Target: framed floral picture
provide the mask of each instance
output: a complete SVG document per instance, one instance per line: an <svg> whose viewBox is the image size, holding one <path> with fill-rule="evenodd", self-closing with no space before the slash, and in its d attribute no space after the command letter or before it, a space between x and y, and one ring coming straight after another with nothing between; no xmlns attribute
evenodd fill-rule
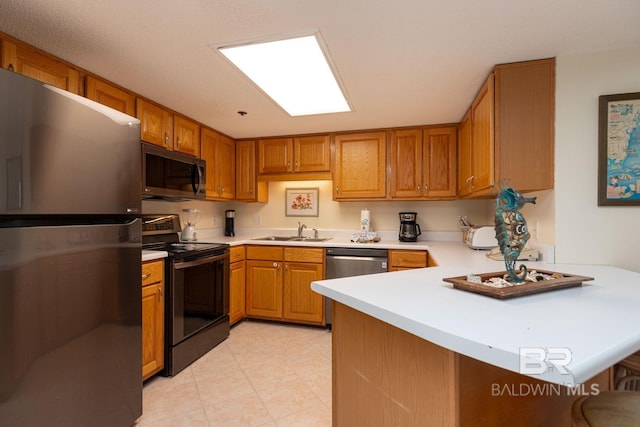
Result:
<svg viewBox="0 0 640 427"><path fill-rule="evenodd" d="M287 188L285 191L285 216L302 217L315 217L319 216L319 188Z"/></svg>

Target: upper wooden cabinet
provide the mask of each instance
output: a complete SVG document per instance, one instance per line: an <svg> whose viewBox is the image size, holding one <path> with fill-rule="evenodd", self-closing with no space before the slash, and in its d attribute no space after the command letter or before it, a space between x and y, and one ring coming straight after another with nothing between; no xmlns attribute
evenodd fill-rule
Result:
<svg viewBox="0 0 640 427"><path fill-rule="evenodd" d="M231 200L235 199L236 191L235 180L236 182L235 163L235 144L233 140L208 128L202 128L201 139L201 158L206 161L207 167L206 188L206 198L209 200Z"/></svg>
<svg viewBox="0 0 640 427"><path fill-rule="evenodd" d="M316 135L314 136L304 136L292 138L282 138L262 139L258 141L258 174L263 175L269 175L270 180L299 179L330 179L331 155L330 137L326 135ZM319 176L315 173L325 173ZM291 174L296 174L292 178Z"/></svg>
<svg viewBox="0 0 640 427"><path fill-rule="evenodd" d="M453 199L456 195L456 130L454 126L438 128L422 128L394 130L391 135L390 150L390 181L389 198L394 199L418 200L423 199Z"/></svg>
<svg viewBox="0 0 640 427"><path fill-rule="evenodd" d="M173 149L180 152L191 155L195 157L200 157L200 128L199 124L185 117L179 115L175 115L174 122L174 140Z"/></svg>
<svg viewBox="0 0 640 427"><path fill-rule="evenodd" d="M386 196L386 132L370 132L366 133L340 134L335 136L335 145L333 181L333 200L384 199Z"/></svg>
<svg viewBox="0 0 640 427"><path fill-rule="evenodd" d="M458 196L463 197L471 192L471 187L469 184L469 177L473 176L471 163L472 161L471 133L471 109L469 109L460 123L458 129L458 178L457 182Z"/></svg>
<svg viewBox="0 0 640 427"><path fill-rule="evenodd" d="M247 202L268 202L268 182L258 182L257 178L256 141L252 140L245 140L243 141L237 141L235 145L236 173L236 200Z"/></svg>
<svg viewBox="0 0 640 427"><path fill-rule="evenodd" d="M141 122L141 139L146 142L162 147L168 150L173 150L173 117L170 112L160 106L139 98L137 100L136 116Z"/></svg>
<svg viewBox="0 0 640 427"><path fill-rule="evenodd" d="M1 48L2 67L9 70L13 71L76 94L82 94L83 90L81 76L79 71L58 59L39 50L23 43L7 39L0 40Z"/></svg>
<svg viewBox="0 0 640 427"><path fill-rule="evenodd" d="M127 114L133 116L135 115L135 97L133 93L117 87L103 80L87 74L86 79L86 91L85 96L90 99L112 108L116 110Z"/></svg>
<svg viewBox="0 0 640 427"><path fill-rule="evenodd" d="M461 140L459 165L460 197L494 197L494 187L502 180L521 192L534 191L553 188L554 178L554 123L555 59L545 59L496 66L483 85L471 106L469 117L460 124ZM470 160L466 151L467 146L471 147Z"/></svg>

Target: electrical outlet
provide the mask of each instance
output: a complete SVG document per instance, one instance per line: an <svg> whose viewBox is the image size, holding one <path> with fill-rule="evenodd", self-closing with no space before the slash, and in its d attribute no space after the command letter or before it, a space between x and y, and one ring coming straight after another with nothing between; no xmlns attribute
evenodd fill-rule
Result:
<svg viewBox="0 0 640 427"><path fill-rule="evenodd" d="M254 225L262 225L262 217L259 215L254 215L252 219Z"/></svg>

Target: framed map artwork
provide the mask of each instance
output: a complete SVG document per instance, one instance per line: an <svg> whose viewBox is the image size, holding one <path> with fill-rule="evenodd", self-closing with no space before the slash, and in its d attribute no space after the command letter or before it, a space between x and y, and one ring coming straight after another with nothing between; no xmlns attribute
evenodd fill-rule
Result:
<svg viewBox="0 0 640 427"><path fill-rule="evenodd" d="M285 191L285 216L304 216L315 217L319 216L319 188L287 188Z"/></svg>
<svg viewBox="0 0 640 427"><path fill-rule="evenodd" d="M610 95L603 95L599 97L599 138L598 171L598 206L605 206L610 205L619 206L640 205L640 92Z"/></svg>

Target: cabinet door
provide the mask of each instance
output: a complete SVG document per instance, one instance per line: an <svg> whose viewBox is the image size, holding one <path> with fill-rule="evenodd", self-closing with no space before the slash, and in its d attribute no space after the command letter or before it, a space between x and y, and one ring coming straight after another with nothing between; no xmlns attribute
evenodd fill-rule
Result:
<svg viewBox="0 0 640 427"><path fill-rule="evenodd" d="M458 138L458 178L457 187L459 196L465 196L471 193L472 189L471 185L472 167L471 125L471 109L465 115L459 125Z"/></svg>
<svg viewBox="0 0 640 427"><path fill-rule="evenodd" d="M418 129L405 129L401 130L396 130L392 132L390 148L390 185L389 196L394 199L399 198L416 199L422 196L423 177L422 166L423 151L422 134L422 130Z"/></svg>
<svg viewBox="0 0 640 427"><path fill-rule="evenodd" d="M454 198L456 194L456 140L457 132L455 127L444 127L442 128L433 128L425 129L423 135L423 184L422 193L424 197L433 199Z"/></svg>
<svg viewBox="0 0 640 427"><path fill-rule="evenodd" d="M494 171L495 165L494 161L495 157L494 132L494 74L491 73L472 104L471 111L471 125L472 161L472 176L471 183L473 192L478 192L489 189L494 185L495 174Z"/></svg>
<svg viewBox="0 0 640 427"><path fill-rule="evenodd" d="M13 71L76 94L81 94L82 88L80 73L77 69L73 68L54 57L29 46L4 39L0 41L1 45L1 49L2 67L9 70Z"/></svg>
<svg viewBox="0 0 640 427"><path fill-rule="evenodd" d="M268 202L268 183L257 181L256 145L256 141L249 140L237 141L235 145L236 171L236 200L247 202Z"/></svg>
<svg viewBox="0 0 640 427"><path fill-rule="evenodd" d="M303 263L285 263L284 286L284 297L283 320L298 321L320 324L324 324L324 301L322 295L311 290L310 285L312 281L318 280L322 280L323 274L323 268L322 264Z"/></svg>
<svg viewBox="0 0 640 427"><path fill-rule="evenodd" d="M231 200L235 198L235 144L233 140L207 128L203 128L201 138L201 158L205 160L207 165L206 190L206 195L208 200Z"/></svg>
<svg viewBox="0 0 640 427"><path fill-rule="evenodd" d="M282 319L282 284L283 270L281 261L270 261L246 260L246 315L265 318L278 319Z"/></svg>
<svg viewBox="0 0 640 427"><path fill-rule="evenodd" d="M395 250L388 250L389 267L389 271L395 271L418 268L423 268L428 266L428 251Z"/></svg>
<svg viewBox="0 0 640 427"><path fill-rule="evenodd" d="M245 307L246 303L245 282L246 275L245 264L245 260L231 263L230 266L230 305L229 310L230 324L232 325L241 320L245 317Z"/></svg>
<svg viewBox="0 0 640 427"><path fill-rule="evenodd" d="M386 132L376 132L372 133L364 133L335 135L334 188L333 195L335 200L363 199L384 199L386 195Z"/></svg>
<svg viewBox="0 0 640 427"><path fill-rule="evenodd" d="M196 123L182 116L176 116L174 124L174 150L197 157L200 157L200 126Z"/></svg>
<svg viewBox="0 0 640 427"><path fill-rule="evenodd" d="M135 114L135 96L130 92L124 90L112 85L105 81L92 76L86 76L86 97L116 110L132 116Z"/></svg>
<svg viewBox="0 0 640 427"><path fill-rule="evenodd" d="M136 114L137 118L141 121L141 140L164 148L168 150L173 150L173 117L168 111L157 105L139 98L137 99Z"/></svg>
<svg viewBox="0 0 640 427"><path fill-rule="evenodd" d="M284 173L293 171L293 138L276 138L278 139L259 140L258 145L258 160L259 162L258 173L262 174L269 173Z"/></svg>
<svg viewBox="0 0 640 427"><path fill-rule="evenodd" d="M330 139L328 135L320 135L316 136L311 136L295 138L293 141L293 150L295 159L293 168L295 172L325 172L330 171L331 162L330 161Z"/></svg>
<svg viewBox="0 0 640 427"><path fill-rule="evenodd" d="M163 287L162 282L157 284L149 285L142 288L142 374L143 380L149 377L163 368L164 346L164 310Z"/></svg>

